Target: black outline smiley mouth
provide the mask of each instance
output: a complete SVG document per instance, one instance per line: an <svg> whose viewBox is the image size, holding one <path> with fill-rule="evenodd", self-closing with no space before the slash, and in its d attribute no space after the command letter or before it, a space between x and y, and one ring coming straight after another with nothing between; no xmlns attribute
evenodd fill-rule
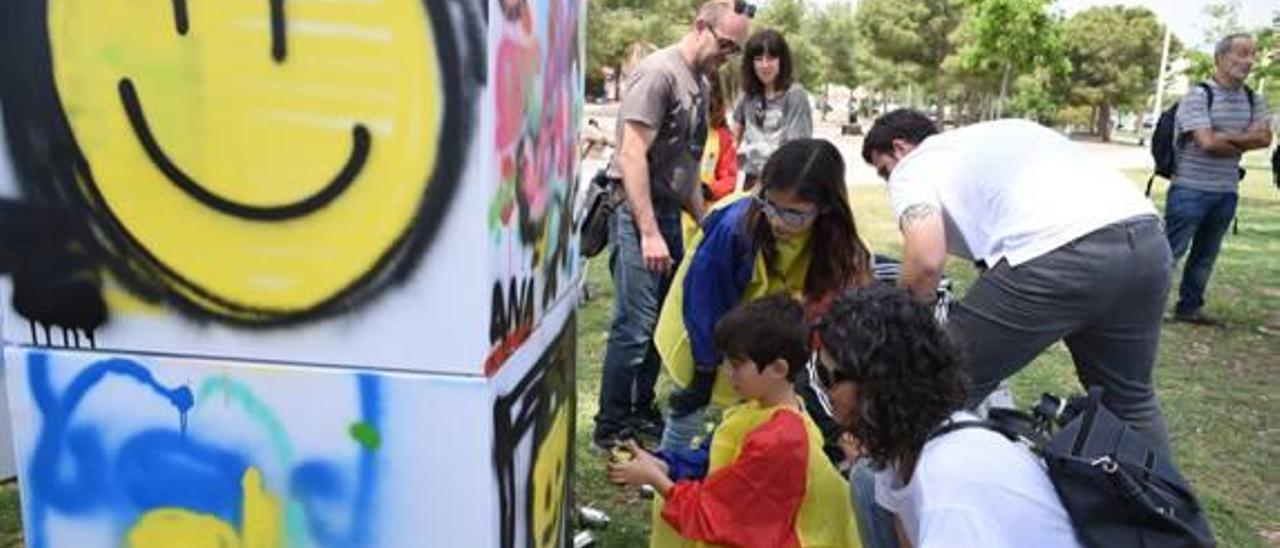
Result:
<svg viewBox="0 0 1280 548"><path fill-rule="evenodd" d="M368 157L371 139L368 129L363 124L355 124L352 129L352 150L344 166L332 180L318 191L305 198L287 204L267 206L249 205L226 198L210 191L179 168L160 147L149 127L132 82L127 78L122 78L118 85L120 98L134 132L147 154L159 170L176 186L191 197L213 209L233 216L256 221L280 221L309 215L333 202L349 188L362 169Z"/></svg>

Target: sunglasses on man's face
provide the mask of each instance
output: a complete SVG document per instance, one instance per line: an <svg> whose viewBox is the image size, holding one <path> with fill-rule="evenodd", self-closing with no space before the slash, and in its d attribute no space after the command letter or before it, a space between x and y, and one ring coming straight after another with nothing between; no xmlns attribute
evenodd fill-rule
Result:
<svg viewBox="0 0 1280 548"><path fill-rule="evenodd" d="M720 53L727 56L734 55L740 52L741 48L737 43L732 40L720 36L713 27L709 26L707 28L711 33L713 37L717 40L717 46Z"/></svg>
<svg viewBox="0 0 1280 548"><path fill-rule="evenodd" d="M734 5L734 9L735 13L743 15L749 18L754 18L757 8L754 4L750 4L744 0L735 0Z"/></svg>

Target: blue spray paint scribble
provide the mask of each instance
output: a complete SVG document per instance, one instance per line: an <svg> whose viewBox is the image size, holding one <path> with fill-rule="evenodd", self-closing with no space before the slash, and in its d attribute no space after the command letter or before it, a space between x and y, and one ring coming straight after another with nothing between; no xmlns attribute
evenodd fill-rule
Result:
<svg viewBox="0 0 1280 548"><path fill-rule="evenodd" d="M241 522L241 480L249 464L240 455L200 443L176 432L161 430L149 430L131 437L121 448L115 466L117 482L129 501L137 508L180 508L215 516L238 528Z"/></svg>
<svg viewBox="0 0 1280 548"><path fill-rule="evenodd" d="M87 427L69 428L72 413L89 391L110 373L131 378L148 387L169 402L179 412L179 429L185 429L185 415L194 403L193 393L187 386L170 389L160 385L146 369L134 361L123 359L108 359L91 364L72 380L60 399L54 392L50 381L48 353L33 352L28 355L29 385L34 399L43 417L43 423L28 470L28 510L31 529L28 538L32 548L45 548L44 521L46 512L50 509L73 515L80 515L95 509L105 500L105 482L104 473L106 457L98 431ZM61 458L71 458L70 478L59 477Z"/></svg>
<svg viewBox="0 0 1280 548"><path fill-rule="evenodd" d="M335 547L350 547L373 545L370 525L373 514L373 503L378 474L378 462L376 450L363 444L357 444L359 452L356 486L346 533L337 533L330 525L331 521L321 517L333 514L326 510L345 497L340 473L334 465L320 461L309 461L298 464L291 475L290 493L304 504L308 518L309 531L318 544ZM361 414L361 420L380 432L381 404L379 378L369 374L359 374L358 379Z"/></svg>
<svg viewBox="0 0 1280 548"><path fill-rule="evenodd" d="M114 358L91 363L72 380L59 398L51 385L49 354L32 351L28 356L29 387L44 420L28 467L27 490L28 541L33 548L46 548L45 520L50 510L78 517L96 511L110 511L124 528L150 509L166 507L181 508L217 517L239 528L241 517L241 479L250 462L237 452L209 445L187 435L187 415L195 403L189 387L168 388L158 383L144 366L130 359ZM308 532L316 545L336 547L359 547L373 544L372 523L379 468L376 449L356 443L359 453L353 494L348 495L339 464L319 459L298 463L289 475L289 492L294 502L304 508ZM110 373L134 379L168 402L178 412L178 430L150 429L131 436L121 446L112 465L95 426L70 426L71 416L88 392ZM380 379L372 374L357 374L361 421L380 432L381 408ZM62 459L71 459L68 467Z"/></svg>

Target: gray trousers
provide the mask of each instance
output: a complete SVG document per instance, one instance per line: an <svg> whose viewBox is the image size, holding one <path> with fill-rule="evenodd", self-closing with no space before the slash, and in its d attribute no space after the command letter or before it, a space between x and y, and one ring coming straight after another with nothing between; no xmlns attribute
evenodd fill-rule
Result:
<svg viewBox="0 0 1280 548"><path fill-rule="evenodd" d="M1053 251L1012 268L1005 260L983 272L967 295L952 308L949 325L967 351L970 382L969 405L976 405L1000 383L1024 367L1054 342L1064 341L1073 359L1079 381L1085 386L1100 385L1104 390L1104 404L1138 430L1143 431L1169 458L1168 433L1154 393L1152 378L1172 264L1170 249L1158 216L1151 215L1121 221L1096 230Z"/></svg>

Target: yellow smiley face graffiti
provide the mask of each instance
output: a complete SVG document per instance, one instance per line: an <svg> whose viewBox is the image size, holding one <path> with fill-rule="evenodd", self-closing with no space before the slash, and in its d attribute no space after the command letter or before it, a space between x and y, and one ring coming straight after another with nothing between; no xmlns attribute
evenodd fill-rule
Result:
<svg viewBox="0 0 1280 548"><path fill-rule="evenodd" d="M571 446L569 413L572 406L562 403L554 414L550 427L537 447L536 460L532 470L530 496L532 537L529 545L539 548L553 548L564 543L564 503L568 483L566 482Z"/></svg>
<svg viewBox="0 0 1280 548"><path fill-rule="evenodd" d="M348 304L351 298L391 279L434 232L453 187L470 120L457 85L457 60L445 7L432 0L48 0L49 57L57 98L84 167L77 170L76 185L113 251L127 253L127 269L161 283L184 302L216 317L252 323L291 321Z"/></svg>

